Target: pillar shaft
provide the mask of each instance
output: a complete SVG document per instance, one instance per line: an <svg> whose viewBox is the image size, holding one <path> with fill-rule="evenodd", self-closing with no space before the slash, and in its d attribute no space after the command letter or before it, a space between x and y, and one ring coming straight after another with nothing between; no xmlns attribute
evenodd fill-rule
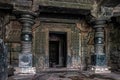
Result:
<svg viewBox="0 0 120 80"><path fill-rule="evenodd" d="M21 43L22 47L21 54L19 54L19 67L21 68L21 72L24 73L34 73L32 66L32 26L34 25L35 21L35 15L29 12L22 12L20 13L19 22L20 22L22 26L21 35Z"/></svg>
<svg viewBox="0 0 120 80"><path fill-rule="evenodd" d="M22 42L22 52L23 54L27 53L31 53L31 49L32 37L32 27L34 23L34 16L30 14L21 14L21 16L19 20L21 22L22 26L21 40Z"/></svg>

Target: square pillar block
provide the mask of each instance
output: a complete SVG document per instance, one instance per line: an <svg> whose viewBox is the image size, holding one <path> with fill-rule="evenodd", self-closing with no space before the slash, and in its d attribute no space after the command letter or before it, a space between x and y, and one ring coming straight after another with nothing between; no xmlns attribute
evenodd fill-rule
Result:
<svg viewBox="0 0 120 80"><path fill-rule="evenodd" d="M106 56L105 55L101 55L97 54L99 55L92 55L91 58L91 64L95 66L105 66L106 64Z"/></svg>
<svg viewBox="0 0 120 80"><path fill-rule="evenodd" d="M20 73L26 73L35 74L36 72L35 67L32 67L32 54L30 53L26 53L24 54L19 54L19 69L17 69L17 72Z"/></svg>
<svg viewBox="0 0 120 80"><path fill-rule="evenodd" d="M91 69L93 72L98 73L110 73L112 71L109 71L109 67L107 67L106 58L106 57L107 56L98 54L96 55L92 55L91 58L91 64L93 65Z"/></svg>
<svg viewBox="0 0 120 80"><path fill-rule="evenodd" d="M26 54L19 54L19 67L32 67L32 54L28 53L24 53Z"/></svg>

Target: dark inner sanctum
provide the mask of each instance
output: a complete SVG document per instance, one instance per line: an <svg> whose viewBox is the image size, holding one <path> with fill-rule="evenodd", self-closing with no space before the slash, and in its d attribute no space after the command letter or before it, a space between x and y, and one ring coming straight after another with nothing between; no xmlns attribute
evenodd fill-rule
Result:
<svg viewBox="0 0 120 80"><path fill-rule="evenodd" d="M67 37L66 33L62 32L50 32L49 35L49 63L50 67L66 67L66 63L67 49L67 39L66 35Z"/></svg>

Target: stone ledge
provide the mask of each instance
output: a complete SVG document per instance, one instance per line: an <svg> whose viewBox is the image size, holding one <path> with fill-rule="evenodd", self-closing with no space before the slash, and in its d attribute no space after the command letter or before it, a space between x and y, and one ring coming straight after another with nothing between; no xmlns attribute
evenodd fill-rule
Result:
<svg viewBox="0 0 120 80"><path fill-rule="evenodd" d="M50 1L40 1L37 3L35 3L39 5L50 6L56 6L61 7L72 8L85 9L90 9L88 10L92 9L92 4L88 3L89 4L85 3L74 3L68 2L64 2Z"/></svg>

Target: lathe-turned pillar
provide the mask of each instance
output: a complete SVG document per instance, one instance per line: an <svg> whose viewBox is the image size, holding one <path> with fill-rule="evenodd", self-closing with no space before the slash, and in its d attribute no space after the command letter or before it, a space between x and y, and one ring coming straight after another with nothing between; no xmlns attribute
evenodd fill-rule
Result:
<svg viewBox="0 0 120 80"><path fill-rule="evenodd" d="M21 73L34 73L34 70L32 66L32 49L31 51L32 47L32 26L34 25L35 21L35 15L33 13L27 12L20 12L19 15L19 22L20 22L22 26L21 35L21 43L22 47L21 54L19 54L19 66L21 69Z"/></svg>
<svg viewBox="0 0 120 80"><path fill-rule="evenodd" d="M100 18L100 19L95 20L94 22L94 26L93 27L95 30L94 42L94 46L95 52L93 56L92 54L92 66L93 64L92 70L96 72L94 73L110 73L110 71L108 69L106 61L106 56L104 48L105 46L104 47L105 42L105 38L104 34L105 36L104 29L106 22L106 20Z"/></svg>

